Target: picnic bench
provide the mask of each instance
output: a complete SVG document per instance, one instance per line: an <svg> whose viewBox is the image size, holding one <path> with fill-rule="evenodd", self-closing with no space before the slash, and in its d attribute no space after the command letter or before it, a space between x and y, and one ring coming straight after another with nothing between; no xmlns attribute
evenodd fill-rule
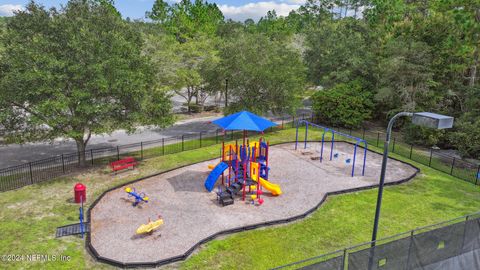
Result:
<svg viewBox="0 0 480 270"><path fill-rule="evenodd" d="M138 163L133 157L127 157L117 161L111 162L110 165L111 168L113 172L114 172L132 167L133 170Z"/></svg>

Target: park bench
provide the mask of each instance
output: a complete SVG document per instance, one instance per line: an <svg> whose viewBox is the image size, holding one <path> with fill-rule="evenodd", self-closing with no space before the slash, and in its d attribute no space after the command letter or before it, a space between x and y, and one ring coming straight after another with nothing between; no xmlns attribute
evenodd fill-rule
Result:
<svg viewBox="0 0 480 270"><path fill-rule="evenodd" d="M127 157L120 160L116 161L110 163L110 167L111 167L113 172L114 172L132 167L133 170L138 163L133 157Z"/></svg>

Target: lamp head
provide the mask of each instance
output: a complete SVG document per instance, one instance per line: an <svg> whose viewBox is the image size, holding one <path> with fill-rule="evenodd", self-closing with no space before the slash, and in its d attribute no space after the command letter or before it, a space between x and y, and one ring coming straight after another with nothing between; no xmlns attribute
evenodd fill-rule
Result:
<svg viewBox="0 0 480 270"><path fill-rule="evenodd" d="M443 129L452 128L453 126L454 118L450 116L443 115L429 112L421 112L417 113L414 113L412 119L412 123L416 125L427 127L435 129Z"/></svg>

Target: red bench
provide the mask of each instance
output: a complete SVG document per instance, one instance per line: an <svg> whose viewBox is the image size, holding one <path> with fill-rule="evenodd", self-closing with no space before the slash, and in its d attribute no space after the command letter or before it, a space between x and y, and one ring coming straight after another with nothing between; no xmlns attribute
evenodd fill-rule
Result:
<svg viewBox="0 0 480 270"><path fill-rule="evenodd" d="M133 170L138 163L133 157L127 157L120 160L116 161L110 163L110 167L111 167L113 172L114 172L132 167Z"/></svg>

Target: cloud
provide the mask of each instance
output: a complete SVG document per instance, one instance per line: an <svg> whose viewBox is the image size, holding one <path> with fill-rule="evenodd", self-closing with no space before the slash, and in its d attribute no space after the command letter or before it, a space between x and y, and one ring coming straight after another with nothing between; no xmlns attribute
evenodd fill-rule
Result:
<svg viewBox="0 0 480 270"><path fill-rule="evenodd" d="M271 10L275 10L278 16L287 16L290 11L300 8L300 4L295 2L303 2L298 0L288 0L284 2L278 2L270 1L251 3L239 6L223 5L218 5L219 8L227 19L232 19L238 21L244 21L249 18L253 19L256 21L261 17L266 15L267 12Z"/></svg>
<svg viewBox="0 0 480 270"><path fill-rule="evenodd" d="M14 14L13 12L18 10L22 10L23 8L23 6L21 5L7 4L3 4L5 5L0 5L0 16L13 16Z"/></svg>

